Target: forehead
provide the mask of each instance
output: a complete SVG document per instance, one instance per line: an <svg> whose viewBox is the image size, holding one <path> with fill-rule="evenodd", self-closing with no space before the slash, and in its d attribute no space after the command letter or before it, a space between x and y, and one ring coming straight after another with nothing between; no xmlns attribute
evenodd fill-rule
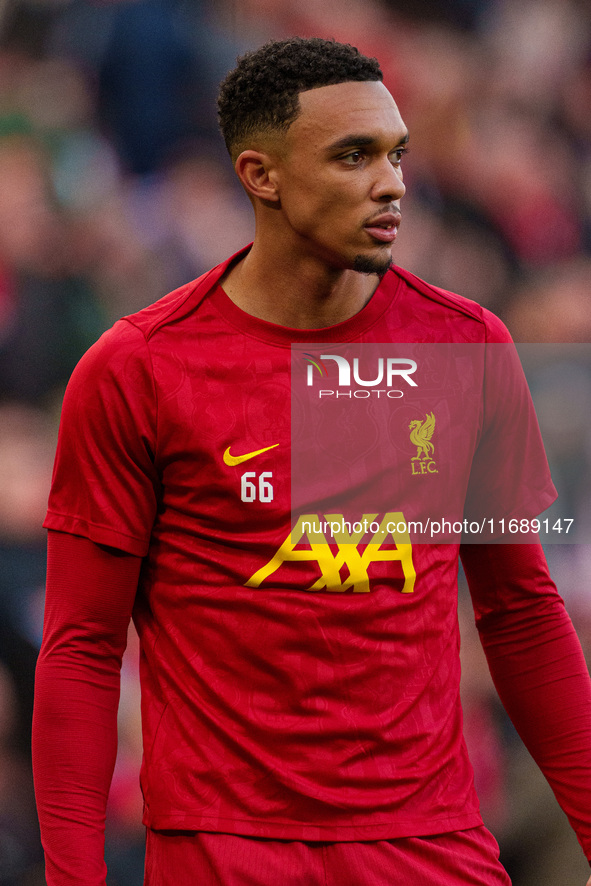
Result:
<svg viewBox="0 0 591 886"><path fill-rule="evenodd" d="M344 140L349 136L364 136L397 144L406 134L406 128L391 94L380 80L379 81L349 82L317 88L299 94L300 112L288 130L286 142L301 145L302 141L320 151Z"/></svg>

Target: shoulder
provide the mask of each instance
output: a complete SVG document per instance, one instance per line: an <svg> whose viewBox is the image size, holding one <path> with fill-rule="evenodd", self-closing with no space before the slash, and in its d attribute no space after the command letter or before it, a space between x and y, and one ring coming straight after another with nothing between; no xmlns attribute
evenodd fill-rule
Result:
<svg viewBox="0 0 591 886"><path fill-rule="evenodd" d="M234 255L194 280L172 291L154 303L136 313L127 316L122 319L141 331L146 340L150 340L160 329L173 323L177 323L192 316L199 307L210 291L214 288L233 262L241 257L250 246Z"/></svg>
<svg viewBox="0 0 591 886"><path fill-rule="evenodd" d="M391 270L406 289L406 297L414 298L418 301L427 300L440 308L442 313L448 316L453 321L455 315L457 319L463 318L476 324L480 327L484 341L488 343L505 343L513 341L506 326L494 313L472 300L429 283L410 272L397 266L393 266Z"/></svg>
<svg viewBox="0 0 591 886"><path fill-rule="evenodd" d="M68 388L84 386L90 381L95 381L109 377L133 374L132 365L136 367L140 364L149 362L146 340L139 329L125 320L121 319L103 333L99 339L89 348L79 361L70 380Z"/></svg>
<svg viewBox="0 0 591 886"><path fill-rule="evenodd" d="M132 376L140 364L147 368L151 362L150 341L158 331L182 320L191 317L234 260L241 255L242 251L192 281L174 290L152 304L115 322L90 348L79 361L70 382L70 386L78 380L85 381L90 377L120 375L122 371Z"/></svg>

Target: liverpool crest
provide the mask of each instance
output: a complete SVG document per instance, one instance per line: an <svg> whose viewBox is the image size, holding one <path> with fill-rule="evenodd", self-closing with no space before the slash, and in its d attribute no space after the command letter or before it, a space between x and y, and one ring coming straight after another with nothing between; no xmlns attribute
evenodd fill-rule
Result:
<svg viewBox="0 0 591 886"><path fill-rule="evenodd" d="M409 423L410 437L411 442L417 447L416 454L411 459L412 474L438 473L433 456L434 456L435 447L432 441L436 423L434 413L432 412L427 414L423 420L414 420Z"/></svg>

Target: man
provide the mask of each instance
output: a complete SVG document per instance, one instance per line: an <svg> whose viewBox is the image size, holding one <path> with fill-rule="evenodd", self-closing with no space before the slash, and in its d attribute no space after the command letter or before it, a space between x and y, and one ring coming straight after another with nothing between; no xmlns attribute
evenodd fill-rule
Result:
<svg viewBox="0 0 591 886"><path fill-rule="evenodd" d="M146 880L149 885L218 884L508 884L494 839L482 825L461 730L456 604L458 548L455 544L411 545L406 535L387 546L362 530L342 546L292 520L290 513L290 346L294 343L451 342L485 345L510 341L501 323L477 305L428 285L391 265L404 191L401 164L409 135L375 61L332 41L293 39L268 45L242 59L220 88L220 122L237 174L255 209L256 234L253 246L150 307L117 323L81 361L66 395L47 525L50 530L45 635L38 669L34 743L36 788L50 886L105 884L103 833L106 800L115 756L119 667L131 612L140 635L144 756L141 775L147 831ZM591 777L591 688L582 653L538 545L466 545L463 556L485 649L501 696L591 857L591 821L587 800ZM539 462L539 441L522 385L516 384L510 407L527 417L528 459L503 451L514 498L528 517L545 509L555 496L546 470L526 468ZM474 430L467 473L491 486L491 426L502 421L491 394ZM421 461L421 437L414 436L408 457Z"/></svg>

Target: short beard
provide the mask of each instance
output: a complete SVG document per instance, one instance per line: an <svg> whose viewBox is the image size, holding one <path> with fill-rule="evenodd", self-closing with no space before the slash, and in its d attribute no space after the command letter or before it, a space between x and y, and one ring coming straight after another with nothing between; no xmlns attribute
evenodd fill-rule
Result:
<svg viewBox="0 0 591 886"><path fill-rule="evenodd" d="M366 274L377 274L380 278L384 276L394 261L391 256L384 259L373 258L362 255L357 255L354 261L353 270L359 273Z"/></svg>

